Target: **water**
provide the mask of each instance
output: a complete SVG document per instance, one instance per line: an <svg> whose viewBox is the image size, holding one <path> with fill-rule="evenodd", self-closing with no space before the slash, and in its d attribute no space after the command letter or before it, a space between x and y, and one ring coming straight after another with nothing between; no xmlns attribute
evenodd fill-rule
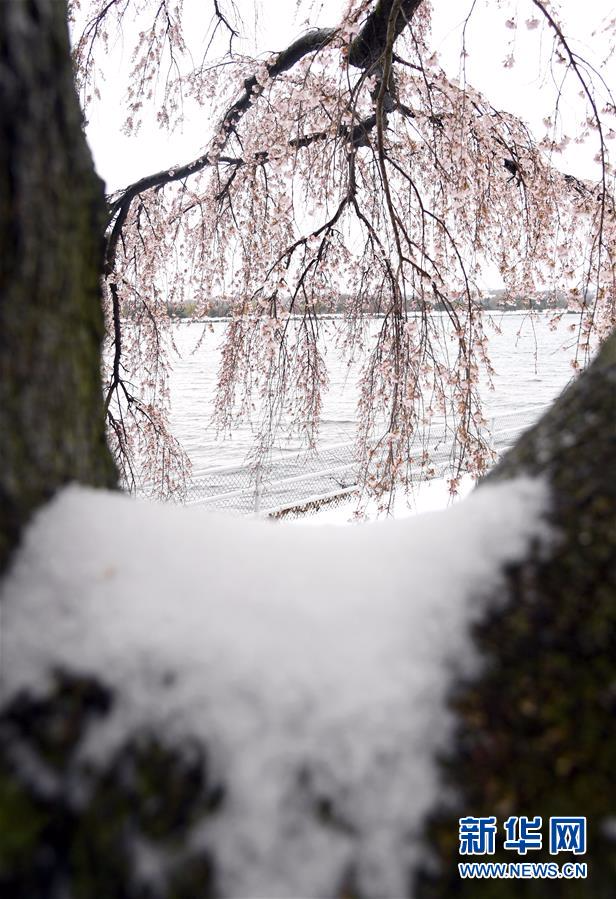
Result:
<svg viewBox="0 0 616 899"><path fill-rule="evenodd" d="M575 334L569 329L578 320L573 316L565 316L553 331L546 315L539 315L532 318L524 312L491 313L491 318L501 333L489 328L491 360L496 371L494 392L485 389L483 396L488 416L499 418L545 405L559 394L572 376L571 362L575 352ZM217 434L211 423L220 355L220 346L226 322L213 322L211 331L198 323L179 322L175 327L174 336L180 355L174 360L170 383L172 404L172 423L175 433L192 461L194 478L199 478L214 467L241 466L254 445L254 431L249 422L239 423L225 440ZM353 373L335 346L335 332L345 325L339 321L323 322L324 348L331 385L325 397L320 436L320 446L353 440L358 392ZM297 451L297 443L290 448Z"/></svg>

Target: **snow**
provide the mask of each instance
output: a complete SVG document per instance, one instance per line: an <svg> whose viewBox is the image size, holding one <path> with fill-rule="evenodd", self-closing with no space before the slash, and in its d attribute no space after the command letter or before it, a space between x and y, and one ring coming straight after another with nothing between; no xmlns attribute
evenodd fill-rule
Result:
<svg viewBox="0 0 616 899"><path fill-rule="evenodd" d="M324 504L321 508L297 518L288 518L289 522L305 525L345 525L390 518L401 519L423 513L444 510L468 496L475 485L475 481L469 474L463 474L460 479L457 492L454 496L450 493L447 478L438 478L421 481L413 486L413 491L406 495L403 491L399 491L395 498L393 506L389 513L380 511L376 500L363 501L354 494L350 494L348 499L335 505ZM358 517L354 516L357 509L362 514Z"/></svg>
<svg viewBox="0 0 616 899"><path fill-rule="evenodd" d="M361 895L405 896L408 872L421 857L421 823L441 793L434 755L451 739L452 719L445 702L450 683L479 665L468 631L490 600L498 600L501 566L524 556L531 541L551 539L544 518L549 492L540 480L523 479L483 488L449 510L349 528L300 526L207 515L198 509L146 504L115 493L68 487L34 518L3 589L4 697L23 687L44 692L54 667L94 673L121 695L112 715L94 730L83 752L95 763L140 726L157 726L167 741L184 741L190 734L206 741L210 760L229 791L222 807L193 838L214 849L226 896L313 899L329 896L352 864L359 870ZM318 796L332 799L340 827L318 823L314 810Z"/></svg>

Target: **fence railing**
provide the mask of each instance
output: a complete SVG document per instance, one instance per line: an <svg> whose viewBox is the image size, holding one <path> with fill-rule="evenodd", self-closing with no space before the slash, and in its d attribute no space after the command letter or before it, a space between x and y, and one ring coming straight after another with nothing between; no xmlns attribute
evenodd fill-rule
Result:
<svg viewBox="0 0 616 899"><path fill-rule="evenodd" d="M355 455L355 444L349 441L324 446L310 453L290 453L277 455L258 467L238 466L214 469L188 483L184 499L187 504L197 504L212 510L223 511L237 515L255 515L279 517L289 514L308 514L326 504L336 504L347 500L349 495L358 491L359 463ZM491 421L492 442L498 457L514 443L518 436L535 422L547 406L543 404L518 409L512 412L496 413ZM451 448L443 425L433 427L427 439L435 478L443 475L450 460ZM426 445L425 439L418 442L418 451Z"/></svg>

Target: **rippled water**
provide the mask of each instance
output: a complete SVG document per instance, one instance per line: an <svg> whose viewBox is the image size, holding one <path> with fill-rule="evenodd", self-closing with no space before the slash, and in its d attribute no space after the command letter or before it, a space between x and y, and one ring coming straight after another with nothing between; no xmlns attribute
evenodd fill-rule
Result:
<svg viewBox="0 0 616 899"><path fill-rule="evenodd" d="M551 402L572 377L571 363L575 348L575 336L569 329L578 319L566 315L553 331L545 315L530 317L523 312L491 313L491 318L501 331L489 330L492 363L496 371L494 392L485 389L484 400L489 416L499 416ZM249 423L238 424L229 439L222 439L211 426L216 380L220 358L220 346L226 322L214 322L211 331L200 324L179 322L175 327L174 337L180 354L174 360L171 378L172 420L174 431L192 460L194 478L214 467L241 464L254 444L254 433ZM335 334L346 325L339 321L323 322L324 348L331 385L325 397L320 440L324 444L353 439L356 415L357 389L354 373L335 346Z"/></svg>

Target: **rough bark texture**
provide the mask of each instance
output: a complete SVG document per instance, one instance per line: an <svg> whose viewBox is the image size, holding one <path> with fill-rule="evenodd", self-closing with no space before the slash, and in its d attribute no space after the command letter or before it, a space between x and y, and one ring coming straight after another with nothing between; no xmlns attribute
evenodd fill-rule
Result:
<svg viewBox="0 0 616 899"><path fill-rule="evenodd" d="M454 752L444 761L446 777L460 798L455 807L437 815L430 830L440 864L440 874L425 873L419 897L462 896L477 899L551 896L572 899L613 897L616 880L616 846L613 826L616 800L616 333L606 344L591 368L561 396L546 416L518 442L486 480L507 479L523 473L548 478L552 492L551 523L560 535L551 553L535 557L508 572L508 588L502 607L477 630L476 639L486 659L485 671L476 682L462 685L453 701L461 722ZM569 853L553 858L547 850L530 852L524 859L498 845L493 861L587 861L590 880L525 881L459 880L458 870L458 815L497 816L500 828L509 815L543 816L545 845L550 815L588 816L588 854L579 859Z"/></svg>
<svg viewBox="0 0 616 899"><path fill-rule="evenodd" d="M101 182L95 174L82 129L81 115L74 89L69 49L65 3L60 0L12 0L0 4L0 460L0 572L32 511L64 483L73 480L96 485L113 485L115 472L105 442L99 362L103 325L99 289L103 244L104 202Z"/></svg>
<svg viewBox="0 0 616 899"><path fill-rule="evenodd" d="M54 691L44 699L21 695L0 715L0 894L8 899L216 899L214 868L207 853L190 849L191 826L213 814L223 799L222 787L211 780L204 748L188 741L180 748L166 746L163 735L142 732L127 740L99 770L79 761L78 754L89 729L114 711L115 699L108 689L86 676L58 673ZM151 857L159 856L160 868L149 873L140 869L134 853L137 846L148 847ZM31 777L26 776L22 763L27 756L32 760Z"/></svg>
<svg viewBox="0 0 616 899"><path fill-rule="evenodd" d="M351 44L349 55L349 63L355 67L366 69L379 63L385 50L390 17L394 15L394 34L396 38L402 33L414 15L422 0L379 0L369 14L360 32Z"/></svg>

